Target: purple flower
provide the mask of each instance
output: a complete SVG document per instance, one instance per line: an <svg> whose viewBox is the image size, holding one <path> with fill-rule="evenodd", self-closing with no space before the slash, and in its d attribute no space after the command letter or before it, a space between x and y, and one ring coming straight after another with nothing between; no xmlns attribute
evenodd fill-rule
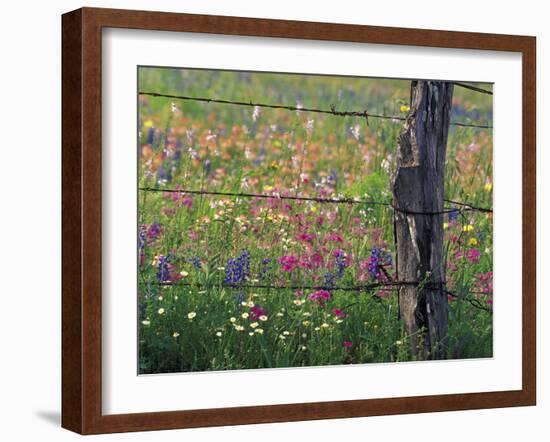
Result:
<svg viewBox="0 0 550 442"><path fill-rule="evenodd" d="M342 342L343 347L348 348L346 349L352 348L353 344L353 342L351 341L343 341L343 344Z"/></svg>

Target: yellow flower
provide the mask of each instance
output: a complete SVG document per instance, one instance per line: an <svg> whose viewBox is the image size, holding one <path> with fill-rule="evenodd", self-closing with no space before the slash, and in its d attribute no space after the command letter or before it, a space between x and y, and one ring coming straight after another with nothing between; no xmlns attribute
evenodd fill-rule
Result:
<svg viewBox="0 0 550 442"><path fill-rule="evenodd" d="M252 328L254 328L258 327L259 323L258 325L258 322L254 322L250 324L251 329Z"/></svg>
<svg viewBox="0 0 550 442"><path fill-rule="evenodd" d="M268 192L273 190L273 186L272 186L267 185L263 187L264 191L268 191Z"/></svg>
<svg viewBox="0 0 550 442"><path fill-rule="evenodd" d="M398 340L394 343L397 345L402 345L403 342L400 340Z"/></svg>
<svg viewBox="0 0 550 442"><path fill-rule="evenodd" d="M266 315L263 315L259 317L260 320L265 322L266 320L267 322L268 318Z"/></svg>
<svg viewBox="0 0 550 442"><path fill-rule="evenodd" d="M444 222L443 225L443 227L445 230L448 229L449 225L448 222Z"/></svg>
<svg viewBox="0 0 550 442"><path fill-rule="evenodd" d="M181 335L177 332L174 332L172 335L172 337L176 338L180 336Z"/></svg>
<svg viewBox="0 0 550 442"><path fill-rule="evenodd" d="M303 321L302 324L307 327L308 326L310 325L310 321L306 320L307 321Z"/></svg>
<svg viewBox="0 0 550 442"><path fill-rule="evenodd" d="M469 243L472 246L476 246L478 243L477 239L475 238L470 238Z"/></svg>
<svg viewBox="0 0 550 442"><path fill-rule="evenodd" d="M245 312L244 313L243 312L241 316L243 319L247 319L249 317L249 313Z"/></svg>
<svg viewBox="0 0 550 442"><path fill-rule="evenodd" d="M218 331L216 334L217 337L221 337L222 336L222 332Z"/></svg>
<svg viewBox="0 0 550 442"><path fill-rule="evenodd" d="M151 120L146 120L144 123L144 127L149 128L153 126L153 121Z"/></svg>
<svg viewBox="0 0 550 442"><path fill-rule="evenodd" d="M300 306L304 304L305 302L305 301L297 299L295 300L293 300L293 302L296 306Z"/></svg>
<svg viewBox="0 0 550 442"><path fill-rule="evenodd" d="M400 111L405 113L410 111L410 107L406 105L401 105L400 107Z"/></svg>
<svg viewBox="0 0 550 442"><path fill-rule="evenodd" d="M485 191L490 192L492 189L492 183L486 183L484 187Z"/></svg>
<svg viewBox="0 0 550 442"><path fill-rule="evenodd" d="M143 320L142 323L144 326L148 326L150 325L150 321L148 320Z"/></svg>
<svg viewBox="0 0 550 442"><path fill-rule="evenodd" d="M259 334L263 334L264 330L260 328L257 328L254 332Z"/></svg>
<svg viewBox="0 0 550 442"><path fill-rule="evenodd" d="M285 330L284 332L283 330L283 335L288 336L290 335L290 332Z"/></svg>
<svg viewBox="0 0 550 442"><path fill-rule="evenodd" d="M180 274L182 277L186 277L190 274L187 271L183 270L180 273Z"/></svg>
<svg viewBox="0 0 550 442"><path fill-rule="evenodd" d="M470 224L463 226L463 231L466 232L470 232L474 230L474 226Z"/></svg>
<svg viewBox="0 0 550 442"><path fill-rule="evenodd" d="M325 323L321 324L322 329L323 328L327 328L330 327L329 324Z"/></svg>
<svg viewBox="0 0 550 442"><path fill-rule="evenodd" d="M235 330L241 332L239 331L244 331L245 327L241 325L235 325Z"/></svg>
<svg viewBox="0 0 550 442"><path fill-rule="evenodd" d="M235 317L231 317L230 320L231 323L235 323L236 322L236 318Z"/></svg>
<svg viewBox="0 0 550 442"><path fill-rule="evenodd" d="M161 315L165 313L165 309L163 308L159 308L158 310L158 314Z"/></svg>
<svg viewBox="0 0 550 442"><path fill-rule="evenodd" d="M187 317L191 320L196 317L196 312L192 312L188 313Z"/></svg>
<svg viewBox="0 0 550 442"><path fill-rule="evenodd" d="M318 209L314 206L313 205L310 209L310 210L312 213L316 213Z"/></svg>

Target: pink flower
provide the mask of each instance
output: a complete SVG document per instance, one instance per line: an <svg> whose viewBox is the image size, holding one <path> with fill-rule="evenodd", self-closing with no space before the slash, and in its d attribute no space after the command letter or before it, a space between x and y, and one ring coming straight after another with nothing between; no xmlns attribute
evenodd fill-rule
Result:
<svg viewBox="0 0 550 442"><path fill-rule="evenodd" d="M325 302L329 301L331 296L329 291L322 289L321 289L309 295L308 298L310 301L317 302L320 307L323 307L325 304Z"/></svg>
<svg viewBox="0 0 550 442"><path fill-rule="evenodd" d="M332 310L335 316L339 318L345 318L347 316L345 312L343 310L339 309L334 309Z"/></svg>
<svg viewBox="0 0 550 442"><path fill-rule="evenodd" d="M260 307L258 306L254 306L250 308L250 320L255 321L257 321L260 317L265 316L267 316L267 312Z"/></svg>
<svg viewBox="0 0 550 442"><path fill-rule="evenodd" d="M327 239L330 241L341 243L343 242L343 237L339 234L334 232L327 235Z"/></svg>
<svg viewBox="0 0 550 442"><path fill-rule="evenodd" d="M315 235L307 232L305 232L298 235L297 238L300 241L307 242L311 242L314 238L315 240Z"/></svg>
<svg viewBox="0 0 550 442"><path fill-rule="evenodd" d="M316 252L312 254L310 258L310 262L315 266L317 267L321 267L323 264L323 259L322 255Z"/></svg>
<svg viewBox="0 0 550 442"><path fill-rule="evenodd" d="M466 255L467 260L471 262L472 263L478 263L480 259L481 255L481 254L477 248L473 248L469 250Z"/></svg>
<svg viewBox="0 0 550 442"><path fill-rule="evenodd" d="M342 345L344 346L342 347L349 348L347 349L352 348L353 344L353 342L351 341L343 341Z"/></svg>
<svg viewBox="0 0 550 442"><path fill-rule="evenodd" d="M376 296L383 299L387 299L391 297L391 291L387 290L379 290L376 292Z"/></svg>
<svg viewBox="0 0 550 442"><path fill-rule="evenodd" d="M280 257L278 261L282 266L282 270L286 272L292 272L292 270L296 267L298 263L298 259L295 256L291 255L285 255L281 257Z"/></svg>
<svg viewBox="0 0 550 442"><path fill-rule="evenodd" d="M308 269L312 269L313 267L313 266L310 261L307 257L302 257L299 262L298 265L299 267Z"/></svg>

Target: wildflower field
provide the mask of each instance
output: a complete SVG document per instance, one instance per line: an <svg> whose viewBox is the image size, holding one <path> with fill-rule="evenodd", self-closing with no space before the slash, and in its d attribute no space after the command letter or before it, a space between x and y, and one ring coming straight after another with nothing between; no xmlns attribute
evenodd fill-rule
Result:
<svg viewBox="0 0 550 442"><path fill-rule="evenodd" d="M238 105L139 94L138 147L138 288L139 374L411 361L407 343L416 337L406 335L400 320L396 281L394 227L391 187L397 139L409 110L410 81L381 79L215 71L141 67L139 71L139 91L242 102ZM446 356L451 359L492 357L492 211L465 210L460 203L492 209L492 132L490 128L450 126L445 173L445 207L450 210L443 216L446 283L448 292L449 326ZM492 96L456 86L451 117L452 122L492 124ZM310 112L301 108L368 111L369 117ZM275 109L246 103L286 104L297 109Z"/></svg>

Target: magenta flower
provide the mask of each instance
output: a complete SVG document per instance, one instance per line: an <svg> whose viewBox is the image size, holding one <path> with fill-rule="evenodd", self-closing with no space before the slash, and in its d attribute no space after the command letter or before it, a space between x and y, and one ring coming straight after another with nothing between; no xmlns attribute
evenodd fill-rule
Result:
<svg viewBox="0 0 550 442"><path fill-rule="evenodd" d="M323 259L322 255L316 252L312 254L310 258L310 262L316 267L321 267L323 264Z"/></svg>
<svg viewBox="0 0 550 442"><path fill-rule="evenodd" d="M278 261L282 266L282 270L286 272L290 272L296 267L298 263L298 259L295 256L291 255L285 255L281 257L280 257Z"/></svg>
<svg viewBox="0 0 550 442"><path fill-rule="evenodd" d="M339 318L345 318L347 316L345 312L343 310L334 308L332 311L335 316Z"/></svg>
<svg viewBox="0 0 550 442"><path fill-rule="evenodd" d="M308 269L312 269L313 267L313 266L310 261L307 257L302 257L299 262L298 265L299 267Z"/></svg>
<svg viewBox="0 0 550 442"><path fill-rule="evenodd" d="M336 233L329 233L331 234L327 235L327 239L330 241L341 243L343 242L343 238L340 234Z"/></svg>
<svg viewBox="0 0 550 442"><path fill-rule="evenodd" d="M267 316L267 312L260 307L258 306L254 306L250 308L250 319L253 321L257 321L260 317L265 316Z"/></svg>
<svg viewBox="0 0 550 442"><path fill-rule="evenodd" d="M480 259L481 255L481 254L477 248L473 248L469 250L466 255L467 260L471 262L472 263L478 263Z"/></svg>
<svg viewBox="0 0 550 442"><path fill-rule="evenodd" d="M322 289L321 289L309 295L308 298L311 301L318 303L319 306L322 307L326 304L324 303L329 301L331 296L329 291Z"/></svg>
<svg viewBox="0 0 550 442"><path fill-rule="evenodd" d="M315 234L305 232L298 235L297 238L300 241L306 242L310 242L314 240L312 239L315 239Z"/></svg>
<svg viewBox="0 0 550 442"><path fill-rule="evenodd" d="M351 341L343 341L343 347L348 348L346 349L352 348L353 344L353 342Z"/></svg>

